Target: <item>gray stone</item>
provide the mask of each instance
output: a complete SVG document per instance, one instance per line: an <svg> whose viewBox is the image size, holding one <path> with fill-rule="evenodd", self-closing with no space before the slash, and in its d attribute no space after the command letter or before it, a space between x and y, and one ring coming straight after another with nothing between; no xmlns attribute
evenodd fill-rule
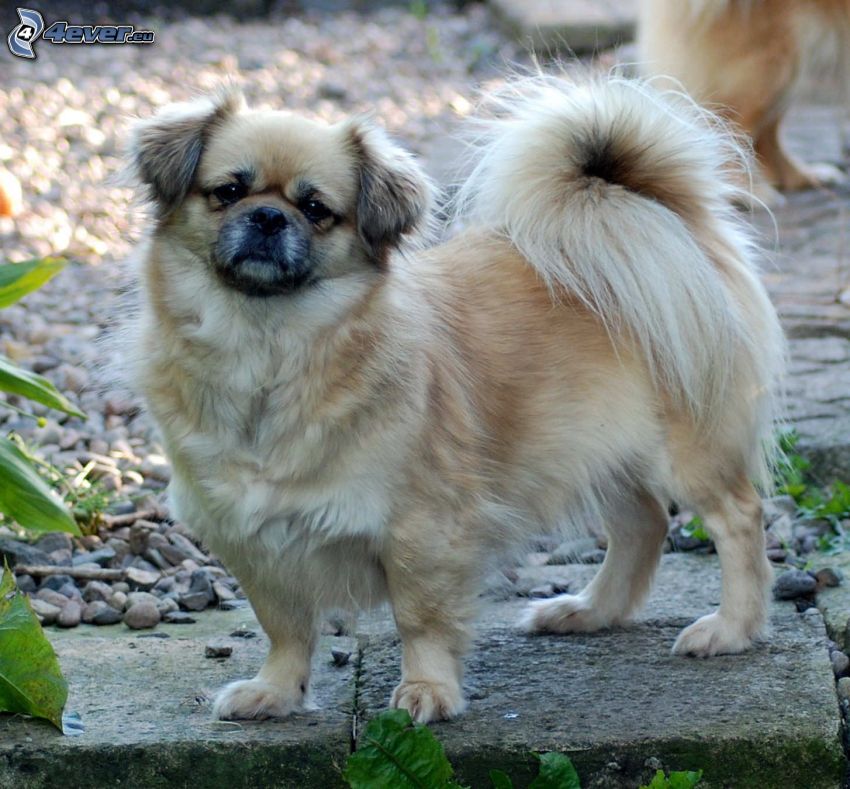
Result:
<svg viewBox="0 0 850 789"><path fill-rule="evenodd" d="M817 583L814 577L810 574L801 570L793 569L783 573L776 579L773 589L774 598L778 600L790 600L810 596L815 593Z"/></svg>
<svg viewBox="0 0 850 789"><path fill-rule="evenodd" d="M205 658L226 658L231 656L233 649L232 645L215 642L210 642L205 647L204 652Z"/></svg>
<svg viewBox="0 0 850 789"><path fill-rule="evenodd" d="M635 0L550 0L489 0L505 24L509 32L523 42L525 46L531 45L538 52L557 51L577 54L597 52L632 39L635 26Z"/></svg>
<svg viewBox="0 0 850 789"><path fill-rule="evenodd" d="M830 654L830 658L833 670L836 677L841 677L845 675L850 667L850 656L839 650L835 650Z"/></svg>
<svg viewBox="0 0 850 789"><path fill-rule="evenodd" d="M59 532L53 532L43 536L34 543L34 547L48 554L58 550L67 550L71 551L73 548L73 542L70 534Z"/></svg>
<svg viewBox="0 0 850 789"><path fill-rule="evenodd" d="M220 601L227 601L236 599L235 593L224 583L220 581L215 581L212 585L213 590L217 599Z"/></svg>
<svg viewBox="0 0 850 789"><path fill-rule="evenodd" d="M127 605L128 595L122 591L114 591L107 602L112 607L119 611L123 611Z"/></svg>
<svg viewBox="0 0 850 789"><path fill-rule="evenodd" d="M166 597L159 600L156 604L161 616L165 616L166 614L179 611L179 603L173 598Z"/></svg>
<svg viewBox="0 0 850 789"><path fill-rule="evenodd" d="M170 624L193 624L198 620L189 613L177 610L179 611L171 611L164 614L163 621Z"/></svg>
<svg viewBox="0 0 850 789"><path fill-rule="evenodd" d="M149 571L131 567L126 570L126 576L127 580L133 589L145 591L152 589L161 576L160 571Z"/></svg>
<svg viewBox="0 0 850 789"><path fill-rule="evenodd" d="M56 623L59 627L69 628L78 626L81 620L82 608L80 602L72 599L63 607L57 618Z"/></svg>
<svg viewBox="0 0 850 789"><path fill-rule="evenodd" d="M63 608L33 596L30 600L30 604L33 610L36 614L43 625L50 625L55 623Z"/></svg>
<svg viewBox="0 0 850 789"><path fill-rule="evenodd" d="M40 589L49 589L57 592L68 584L74 584L74 579L68 575L63 574L61 575L54 575L48 576L41 581Z"/></svg>
<svg viewBox="0 0 850 789"><path fill-rule="evenodd" d="M578 562L582 553L597 549L596 539L591 537L567 540L561 543L550 555L547 564L552 565L564 565Z"/></svg>
<svg viewBox="0 0 850 789"><path fill-rule="evenodd" d="M820 588L827 587L837 587L842 583L843 579L841 572L831 567L826 567L818 570L814 573L817 584Z"/></svg>
<svg viewBox="0 0 850 789"><path fill-rule="evenodd" d="M837 692L840 700L846 703L850 703L850 677L841 677L837 682Z"/></svg>
<svg viewBox="0 0 850 789"><path fill-rule="evenodd" d="M160 601L158 597L152 593L137 591L135 592L130 592L127 596L126 606L129 608L139 603L144 602L152 604L156 606Z"/></svg>
<svg viewBox="0 0 850 789"><path fill-rule="evenodd" d="M110 585L101 581L92 580L87 583L84 588L82 594L83 600L90 602L97 600L104 601L108 601L113 593L112 589Z"/></svg>
<svg viewBox="0 0 850 789"><path fill-rule="evenodd" d="M142 601L128 608L124 614L124 623L131 629L147 629L155 627L160 621L161 617L156 604L150 602Z"/></svg>
<svg viewBox="0 0 850 789"><path fill-rule="evenodd" d="M56 606L62 608L69 602L69 598L57 591L49 588L41 588L34 595L34 599L38 599Z"/></svg>
<svg viewBox="0 0 850 789"><path fill-rule="evenodd" d="M186 558L190 558L200 564L205 564L208 560L207 556L187 537L172 529L168 534L168 538L172 545L186 554Z"/></svg>
<svg viewBox="0 0 850 789"><path fill-rule="evenodd" d="M37 590L38 586L35 580L31 575L25 574L16 575L15 579L18 590L24 593L33 593Z"/></svg>
<svg viewBox="0 0 850 789"><path fill-rule="evenodd" d="M26 543L8 538L0 538L0 567L5 560L11 568L17 564L34 565L43 565L52 563L45 552Z"/></svg>

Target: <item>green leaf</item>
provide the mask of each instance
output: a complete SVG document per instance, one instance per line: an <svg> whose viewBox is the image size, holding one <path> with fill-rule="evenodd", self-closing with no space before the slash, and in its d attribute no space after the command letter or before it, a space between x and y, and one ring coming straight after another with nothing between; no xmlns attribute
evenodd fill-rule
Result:
<svg viewBox="0 0 850 789"><path fill-rule="evenodd" d="M451 782L452 768L446 757L442 747L426 726L413 726L409 713L405 710L389 710L372 719L365 730L361 746L349 758L343 776L352 789L434 789L458 785Z"/></svg>
<svg viewBox="0 0 850 789"><path fill-rule="evenodd" d="M495 789L513 789L513 783L509 776L504 772L500 770L490 770L489 775L490 779L494 788Z"/></svg>
<svg viewBox="0 0 850 789"><path fill-rule="evenodd" d="M8 263L0 265L0 308L8 306L16 302L24 296L40 287L66 266L66 261L59 258L45 258L19 263Z"/></svg>
<svg viewBox="0 0 850 789"><path fill-rule="evenodd" d="M67 697L67 684L63 677L55 654L25 596L16 590L11 571L5 567L0 583L0 712L21 713L47 719L62 731L62 713Z"/></svg>
<svg viewBox="0 0 850 789"><path fill-rule="evenodd" d="M684 536L703 541L710 541L711 537L704 527L702 519L697 516L681 527L681 532Z"/></svg>
<svg viewBox="0 0 850 789"><path fill-rule="evenodd" d="M702 776L702 771L685 771L671 772L668 778L662 770L658 770L650 784L641 786L640 789L691 789L698 784Z"/></svg>
<svg viewBox="0 0 850 789"><path fill-rule="evenodd" d="M570 759L560 753L546 753L539 756L540 762L540 769L539 774L529 786L529 789L580 789L580 783L578 775Z"/></svg>
<svg viewBox="0 0 850 789"><path fill-rule="evenodd" d="M24 528L36 531L63 531L79 536L79 528L63 503L55 497L50 488L31 466L29 460L13 442L6 438L0 438L0 511L5 517L15 521Z"/></svg>
<svg viewBox="0 0 850 789"><path fill-rule="evenodd" d="M13 394L23 396L49 407L80 417L85 418L84 414L74 407L55 387L49 380L34 373L19 368L0 355L0 390Z"/></svg>

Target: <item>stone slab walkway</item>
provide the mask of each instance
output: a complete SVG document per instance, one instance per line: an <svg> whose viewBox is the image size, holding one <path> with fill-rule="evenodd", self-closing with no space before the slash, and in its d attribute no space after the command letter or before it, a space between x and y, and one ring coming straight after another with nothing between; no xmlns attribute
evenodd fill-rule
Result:
<svg viewBox="0 0 850 789"><path fill-rule="evenodd" d="M702 661L672 657L669 649L679 629L716 604L719 591L716 557L666 555L656 589L638 623L629 629L566 638L525 636L513 624L524 600L485 603L477 646L468 664L469 711L458 720L433 726L462 779L473 787L488 786L487 772L504 768L523 787L532 775L533 749L567 752L577 765L585 787L635 787L660 765L667 769L705 769L704 789L729 786L822 788L838 787L843 769L839 713L820 614L798 615L791 604L775 604L771 638L747 655ZM249 610L211 613L194 626L163 626L145 637L122 628L49 631L72 690L67 711L79 713L85 731L78 737L61 737L46 724L0 718L0 788L23 789L52 786L197 787L329 787L342 785L339 774L356 732L371 715L384 708L398 674L399 650L385 611L362 622L360 639L323 637L316 659L316 699L321 709L286 721L249 724L217 723L209 717L209 697L225 680L251 676L260 664L267 644ZM552 579L577 590L596 569L587 565L524 569L528 583ZM211 638L233 646L232 658L204 659L204 647ZM355 652L347 667L334 668L329 657L332 648ZM256 629L259 636L249 639L227 636L237 627Z"/></svg>

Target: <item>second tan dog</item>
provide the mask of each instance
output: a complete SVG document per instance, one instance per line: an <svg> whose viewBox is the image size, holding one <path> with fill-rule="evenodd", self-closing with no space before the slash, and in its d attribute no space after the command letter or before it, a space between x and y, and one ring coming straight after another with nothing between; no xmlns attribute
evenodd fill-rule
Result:
<svg viewBox="0 0 850 789"><path fill-rule="evenodd" d="M789 152L781 140L781 124L801 75L814 65L835 68L846 78L850 72L850 0L640 0L639 60L648 73L673 77L698 101L729 116L752 140L764 182L754 184L755 194L769 205L781 201L773 190L792 191L836 183L845 179L844 173L829 164L803 164Z"/></svg>

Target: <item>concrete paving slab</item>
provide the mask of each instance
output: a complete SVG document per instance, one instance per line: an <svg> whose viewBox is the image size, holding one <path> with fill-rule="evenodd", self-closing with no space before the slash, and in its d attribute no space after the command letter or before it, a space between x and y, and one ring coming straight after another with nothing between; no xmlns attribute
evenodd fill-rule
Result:
<svg viewBox="0 0 850 789"><path fill-rule="evenodd" d="M339 770L349 754L354 691L354 662L340 669L330 666L330 648L355 649L354 639L323 637L317 656L316 699L322 711L300 715L284 721L256 723L213 722L209 702L215 690L227 681L253 676L263 660L268 644L250 611L200 614L198 625L163 625L145 635L130 633L123 625L106 628L81 627L71 631L48 631L71 689L66 712L78 713L85 731L79 736L62 736L47 723L0 716L0 789L47 789L51 787L126 787L144 789L167 787L228 788L342 786ZM205 659L204 646L213 637L234 647L232 657L225 659ZM238 625L256 629L259 636L249 639L227 637ZM167 633L170 639L155 637Z"/></svg>
<svg viewBox="0 0 850 789"><path fill-rule="evenodd" d="M650 777L655 758L667 769L705 769L704 787L837 787L843 770L839 715L821 615L800 616L789 603L774 605L771 638L748 654L701 661L671 656L670 648L681 627L716 604L718 572L716 557L665 556L654 595L635 625L618 631L565 637L528 636L504 625L523 604L522 600L486 605L476 647L468 663L466 683L470 701L469 711L455 722L433 726L464 782L486 787L489 769L504 769L523 787L535 772L531 751L555 750L568 754L576 764L585 786L635 787ZM362 647L359 707L364 719L383 709L399 676L399 648L394 634L377 634L366 639ZM537 577L574 576L579 586L595 567L535 569Z"/></svg>
<svg viewBox="0 0 850 789"><path fill-rule="evenodd" d="M581 54L601 51L631 39L634 34L636 15L636 0L489 0L492 6L504 23L509 33L538 52L553 52Z"/></svg>

